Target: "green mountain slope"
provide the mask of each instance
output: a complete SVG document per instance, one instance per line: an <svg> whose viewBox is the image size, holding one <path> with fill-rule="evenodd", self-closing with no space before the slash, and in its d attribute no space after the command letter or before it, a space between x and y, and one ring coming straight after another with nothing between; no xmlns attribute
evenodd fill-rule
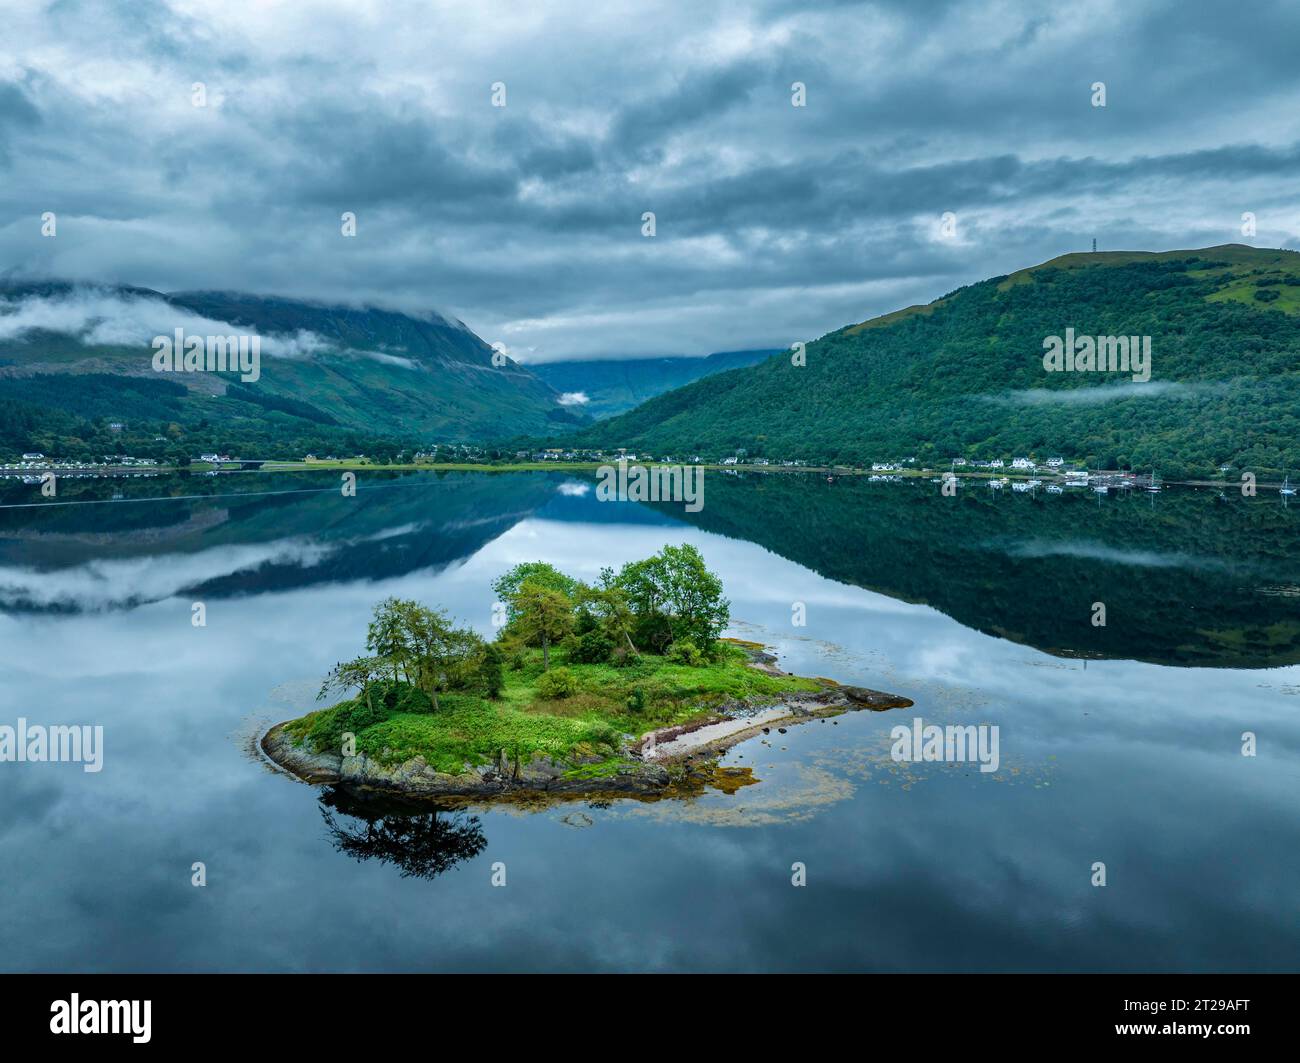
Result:
<svg viewBox="0 0 1300 1063"><path fill-rule="evenodd" d="M50 282L0 283L0 457L32 448L74 457L81 441L92 453L105 445L106 424L118 424L112 446L129 441L137 456L158 436L192 451L203 445L265 457L314 449L349 451L359 441L390 438L406 442L480 440L526 433L550 433L586 422L586 415L565 408L551 387L514 362L493 366L491 348L467 328L433 314L417 317L380 309L340 307L222 292L163 293L127 287L95 288ZM261 378L242 382L237 374L154 372L151 337L171 334L177 326L189 333L247 334L262 336Z"/></svg>
<svg viewBox="0 0 1300 1063"><path fill-rule="evenodd" d="M937 462L953 457L1063 456L1097 467L1155 467L1166 476L1213 472L1224 463L1264 472L1300 468L1300 253L1228 245L1195 251L1075 254L957 290L925 307L914 307L835 331L808 345L805 366L783 357L698 381L580 432L578 443L720 457L744 448L750 456L854 462L913 456ZM1045 371L1044 340L1069 329L1081 336L1148 336L1152 350L1150 382L1137 383L1126 373Z"/></svg>
<svg viewBox="0 0 1300 1063"><path fill-rule="evenodd" d="M780 352L771 349L718 352L703 358L676 357L551 362L528 366L533 373L560 393L583 396L587 400L575 406L593 417L600 418L623 412L653 397L701 378L731 369L754 365Z"/></svg>

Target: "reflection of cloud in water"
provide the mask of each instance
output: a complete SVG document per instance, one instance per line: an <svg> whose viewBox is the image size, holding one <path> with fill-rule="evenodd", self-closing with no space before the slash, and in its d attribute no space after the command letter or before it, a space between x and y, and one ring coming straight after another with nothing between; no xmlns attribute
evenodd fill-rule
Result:
<svg viewBox="0 0 1300 1063"><path fill-rule="evenodd" d="M1162 553L1140 550L1127 550L1087 541L1052 542L1040 540L1030 540L1007 547L1008 556L1029 558L1067 557L1149 568L1189 568L1230 572L1239 572L1245 567L1241 563L1180 553Z"/></svg>
<svg viewBox="0 0 1300 1063"><path fill-rule="evenodd" d="M334 704L343 699L345 695L334 691L324 699L318 700L317 696L320 690L322 680L318 677L288 681L277 686L270 693L270 700L278 706L283 706L283 711L292 711L302 714Z"/></svg>
<svg viewBox="0 0 1300 1063"><path fill-rule="evenodd" d="M162 600L208 581L256 569L269 564L309 567L318 564L335 549L303 538L270 543L216 547L192 554L165 554L133 559L93 560L71 569L44 571L28 568L0 568L0 606L31 608L70 608L93 612Z"/></svg>
<svg viewBox="0 0 1300 1063"><path fill-rule="evenodd" d="M380 542L419 533L427 524L416 522L393 527L368 535L323 543L303 537L253 544L229 544L192 553L161 553L139 558L94 560L66 569L41 570L22 567L0 568L0 608L70 609L95 612L161 601L208 582L270 566L312 568L339 551L363 543Z"/></svg>
<svg viewBox="0 0 1300 1063"><path fill-rule="evenodd" d="M569 497L582 497L589 493L592 485L576 481L571 481L560 484L557 490L562 495Z"/></svg>
<svg viewBox="0 0 1300 1063"><path fill-rule="evenodd" d="M412 522L379 531L362 539L352 540L350 542L379 542L394 538L415 534L428 526L428 521Z"/></svg>

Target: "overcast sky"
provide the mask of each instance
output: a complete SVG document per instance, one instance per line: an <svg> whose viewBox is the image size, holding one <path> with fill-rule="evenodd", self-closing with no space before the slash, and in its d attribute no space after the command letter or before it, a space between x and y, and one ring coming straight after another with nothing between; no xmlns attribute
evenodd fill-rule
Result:
<svg viewBox="0 0 1300 1063"><path fill-rule="evenodd" d="M1300 4L1121 0L831 3L369 2L365 0L7 1L0 55L0 265L6 272L137 284L163 290L223 288L442 311L524 360L707 352L790 343L1072 250L1195 247L1234 241L1296 248L1300 231ZM356 212L357 237L340 235L342 212ZM57 236L39 234L44 211L57 214ZM1241 234L1243 211L1258 216L1255 238ZM806 107L791 106L793 82L806 84ZM642 212L656 213L656 236L642 236ZM1093 83L1105 82L1106 107L1093 106ZM492 106L493 83L505 83L505 107ZM207 106L194 106L193 83L204 83ZM945 211L957 216L953 236L940 223Z"/></svg>

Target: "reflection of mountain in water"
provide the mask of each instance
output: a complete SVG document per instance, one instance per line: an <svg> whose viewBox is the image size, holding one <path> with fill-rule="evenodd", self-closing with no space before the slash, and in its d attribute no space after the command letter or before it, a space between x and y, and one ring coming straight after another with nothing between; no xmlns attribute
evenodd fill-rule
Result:
<svg viewBox="0 0 1300 1063"><path fill-rule="evenodd" d="M460 811L435 810L414 803L374 796L359 797L337 788L328 788L321 794L321 812L335 850L359 861L374 859L394 865L403 877L434 878L461 862L477 856L486 846L486 840L478 818ZM338 813L354 822L348 825L339 824Z"/></svg>
<svg viewBox="0 0 1300 1063"><path fill-rule="evenodd" d="M1267 667L1300 662L1300 506L1282 507L1277 497L1221 500L1212 493L1175 490L1099 499L1090 492L1049 496L998 494L972 484L951 500L926 481L883 484L802 474L709 474L705 507L693 515L677 505L598 504L591 474L541 473L364 473L355 498L342 497L337 473L173 477L150 481L73 481L60 487L59 501L178 495L170 500L0 509L0 611L122 608L183 593L215 597L268 592L332 582L384 579L459 562L532 515L555 521L675 524L684 519L711 532L753 542L832 579L938 609L968 627L1064 656L1094 656L1180 665ZM32 501L33 487L0 487L0 504ZM1106 604L1106 627L1091 625L1095 602Z"/></svg>
<svg viewBox="0 0 1300 1063"><path fill-rule="evenodd" d="M698 514L685 513L680 505L658 507L710 531L749 541L832 579L938 609L968 627L1063 656L1092 656L1188 666L1271 667L1300 662L1300 507L1283 508L1276 498L1222 500L1210 492L1172 489L1155 498L1141 494L1099 500L1090 492L1052 496L998 495L974 485L947 499L929 482L874 485L852 477L828 483L823 475L709 476L706 504ZM1106 604L1106 626L1092 626L1095 602Z"/></svg>
<svg viewBox="0 0 1300 1063"><path fill-rule="evenodd" d="M123 489L120 481L74 481L60 491L59 500L91 504L0 509L0 610L124 607L183 593L216 598L338 581L380 580L427 568L440 568L469 556L553 499L563 478L555 474L388 474L361 473L355 498L342 496L338 474L271 474L236 477L177 477L128 485L135 497L179 496L160 501L109 500ZM0 501L18 501L12 489ZM136 571L147 560L148 573Z"/></svg>

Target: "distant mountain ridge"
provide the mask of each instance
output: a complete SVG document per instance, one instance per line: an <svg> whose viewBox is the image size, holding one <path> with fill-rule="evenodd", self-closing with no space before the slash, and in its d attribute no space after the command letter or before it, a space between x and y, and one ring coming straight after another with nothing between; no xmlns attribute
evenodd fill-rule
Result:
<svg viewBox="0 0 1300 1063"><path fill-rule="evenodd" d="M21 406L20 415L39 424L54 419L60 432L86 433L64 421L109 419L130 429L146 425L150 438L176 424L182 437L201 422L226 431L235 446L288 437L308 443L315 433L323 447L342 448L346 432L372 437L471 441L558 430L582 424L588 416L563 405L553 388L511 360L494 366L492 348L465 326L432 313L418 317L380 308L337 306L279 297L208 291L167 294L139 287L44 282L0 282L0 400ZM236 374L154 372L151 339L179 327L190 333L252 333L262 338L260 379L242 383Z"/></svg>
<svg viewBox="0 0 1300 1063"><path fill-rule="evenodd" d="M670 357L549 362L527 366L534 374L560 392L580 399L572 404L595 418L607 417L628 410L657 395L719 372L754 365L778 353L780 349L756 349L719 352L703 357Z"/></svg>
<svg viewBox="0 0 1300 1063"><path fill-rule="evenodd" d="M1064 456L1098 467L1156 468L1167 476L1217 474L1219 466L1274 472L1300 469L1300 252L1225 245L1190 251L1078 253L961 288L937 300L834 331L807 345L805 366L786 356L701 379L581 431L570 444L719 457L744 451L750 456L855 463L915 456L935 464L955 457ZM1045 342L1072 329L1081 337L1151 337L1152 380L1136 384L1130 374L1045 370Z"/></svg>

